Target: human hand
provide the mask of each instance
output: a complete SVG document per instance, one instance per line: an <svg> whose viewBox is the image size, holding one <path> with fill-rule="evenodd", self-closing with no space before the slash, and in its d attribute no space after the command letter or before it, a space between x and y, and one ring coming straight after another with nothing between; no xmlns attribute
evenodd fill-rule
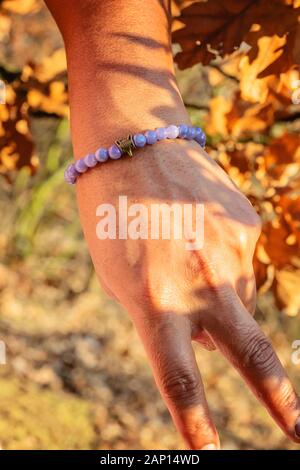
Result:
<svg viewBox="0 0 300 470"><path fill-rule="evenodd" d="M271 346L252 318L255 305L255 284L252 265L252 256L260 228L259 220L247 199L237 190L223 171L193 142L169 141L139 150L134 157L106 163L80 176L77 186L81 221L97 273L104 286L129 312L145 346L157 384L178 428L191 448L200 449L208 445L219 446L217 433L210 417L200 376L191 345L192 339L210 349L217 347L239 371L288 436L298 442L295 432L295 424L300 414L299 400ZM171 46L169 0L111 0L76 2L69 0L46 0L63 36L67 54L72 136L75 157L81 157L96 148L108 145L129 130L134 133L144 129L189 122L176 81ZM152 203L204 203L204 225L205 233L203 249L186 251L186 240L118 239L99 240L96 235L97 218L96 209L100 203L110 203L117 208L119 195L126 195L129 203L142 203L149 209Z"/></svg>
<svg viewBox="0 0 300 470"><path fill-rule="evenodd" d="M202 382L192 347L192 339L208 349L217 348L240 373L286 434L296 442L300 442L295 433L295 424L300 415L299 400L270 343L252 317L255 309L256 293L252 262L255 245L260 232L260 221L248 200L240 193L220 167L192 141L167 141L139 150L132 159L126 158L97 167L81 176L77 184L81 221L97 273L106 290L127 309L145 346L157 385L168 407L176 425L191 449L219 448L218 435L209 413ZM186 239L176 240L130 239L98 240L95 229L100 219L96 216L97 205L108 202L118 209L118 195L127 195L128 204L142 203L150 210L151 203L204 203L204 245L202 249L186 250Z"/></svg>

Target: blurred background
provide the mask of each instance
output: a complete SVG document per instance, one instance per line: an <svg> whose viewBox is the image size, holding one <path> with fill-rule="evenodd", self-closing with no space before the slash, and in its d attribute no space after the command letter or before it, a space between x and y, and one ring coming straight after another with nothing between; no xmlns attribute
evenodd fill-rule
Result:
<svg viewBox="0 0 300 470"><path fill-rule="evenodd" d="M96 279L79 224L74 189L63 182L64 168L72 156L68 119L68 103L65 55L60 34L41 0L0 0L0 77L5 85L0 106L0 199L1 221L0 248L0 339L6 343L6 365L0 365L0 443L3 449L172 449L184 447L157 392L142 348L127 314L103 293ZM300 338L299 310L300 306L300 162L299 0L278 0L274 2L242 0L220 1L178 1L173 2L173 36L178 82L194 124L203 126L208 135L208 151L250 199L263 219L263 233L258 245L254 263L259 291L259 312L257 319L265 332L271 338L284 365L300 391L300 361L294 360L292 343ZM234 371L217 352L209 353L197 347L196 352L204 379L209 403L225 449L292 449L298 447L286 440Z"/></svg>

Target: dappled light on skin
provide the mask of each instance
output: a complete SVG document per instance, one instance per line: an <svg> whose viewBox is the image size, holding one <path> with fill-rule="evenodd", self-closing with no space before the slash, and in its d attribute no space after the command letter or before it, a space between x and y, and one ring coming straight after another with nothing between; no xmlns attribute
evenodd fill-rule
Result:
<svg viewBox="0 0 300 470"><path fill-rule="evenodd" d="M208 350L216 348L237 370L291 440L300 443L295 434L295 424L300 412L299 400L271 345L252 317L257 301L252 261L261 226L256 211L219 165L193 142L166 142L140 150L132 159L110 162L83 175L76 188L81 223L96 272L106 291L126 308L142 340L159 390L181 434L191 449L219 447L219 438L208 408L201 376L194 355L192 339ZM76 159L129 133L168 124L191 123L175 78L170 39L170 20L167 1L147 0L147 8L139 8L141 0L108 0L79 2L47 0L65 40L67 54L72 137ZM286 34L286 24L280 23L283 40L263 40L264 27L274 28L264 17L259 29L252 31L252 16L247 16L251 41L257 40L242 63L238 55L234 64L211 66L207 83L212 79L217 86L234 82L233 94L229 99L206 100L204 108L211 111L209 143L211 153L258 207L268 213L263 242L258 259L261 267L260 285L265 282L271 262L279 270L288 270L298 248L297 202L284 191L296 188L295 168L298 140L286 129L286 136L274 137L272 127L277 114L289 121L290 97L287 84L282 82L284 73L267 80L262 75L279 68L277 53L262 61L266 44L293 49L295 36ZM184 241L194 241L190 233L181 240L124 239L120 237L102 240L97 237L97 207L104 202L117 207L119 195L126 194L130 202L145 204L148 210L153 203L203 204L205 216L204 246L200 249L187 250ZM24 142L30 155L33 147L27 123L30 112L66 115L66 84L60 76L52 77L30 65L23 73L8 72L6 76L15 86L12 115L25 112L19 121L3 119L4 125L19 130L17 150L25 161ZM45 165L46 184L33 193L32 202L16 224L23 236L30 233L32 238L45 221L44 213L52 201L62 204L59 191L59 158L54 150L66 144L58 136ZM127 337L115 322L105 335L101 323L98 343L91 341L97 353L91 369L106 359L113 360L113 373L91 378L102 397L103 379L114 385L129 367ZM77 362L88 360L76 343L60 373L60 381L73 393L88 387L77 373ZM79 257L79 267L73 287L64 288L66 316L77 294L82 294L82 304L92 289L90 277L81 282L82 261ZM61 253L55 245L52 253L44 241L43 253L48 252L50 273L45 283L49 292L58 292L58 280L51 278L53 258ZM210 0L195 6L203 26L204 4L226 22L228 13ZM108 411L117 418L119 428L132 418L119 418L118 408L121 392L117 386ZM190 64L183 35L191 33L187 25L178 37L185 47L178 59L181 65ZM206 64L212 58L204 39L194 48ZM65 211L58 223L69 223L68 236L72 237L74 214ZM107 344L119 336L122 344L112 359ZM285 12L287 7L294 26L299 22L296 8L281 5ZM240 72L251 69L255 87L243 75L239 86ZM232 35L223 52L231 53L236 45ZM62 268L60 282L69 282L69 268ZM13 366L31 378L21 360ZM20 281L20 288L31 294L31 287ZM7 161L11 142L7 142L3 160ZM288 54L283 54L282 67L286 72ZM107 426L98 426L102 433L114 432ZM103 307L96 298L93 314ZM286 272L276 277L276 285L286 277ZM18 320L20 304L17 294L15 302ZM226 433L226 423L219 420L220 429ZM230 17L236 23L236 13L229 8ZM57 295L53 310L64 297ZM71 250L67 266L77 254ZM49 196L52 183L55 188L53 199ZM278 91L270 96L269 84ZM205 370L205 364L199 360L200 369ZM219 38L213 38L215 45L219 46ZM38 376L42 384L46 374ZM276 216L274 223L271 216L273 209ZM28 279L29 263L24 277ZM76 317L72 326L77 331ZM242 37L242 28L235 31ZM139 370L133 378L138 381ZM143 426L148 426L143 416Z"/></svg>

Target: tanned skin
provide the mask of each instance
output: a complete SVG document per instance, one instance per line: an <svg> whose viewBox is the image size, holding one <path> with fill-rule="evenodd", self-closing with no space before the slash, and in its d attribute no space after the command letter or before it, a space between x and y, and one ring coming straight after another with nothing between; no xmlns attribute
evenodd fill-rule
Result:
<svg viewBox="0 0 300 470"><path fill-rule="evenodd" d="M252 262L253 254L260 231L260 220L248 200L241 194L221 168L195 142L178 140L158 143L139 150L133 158L125 158L100 165L80 176L76 187L81 223L97 275L105 289L126 308L135 325L146 350L157 385L178 429L191 449L219 449L219 438L209 411L201 378L192 347L192 340L209 349L217 349L232 363L286 434L300 444L300 437L296 436L295 427L300 415L299 399L271 345L253 318L256 301L256 290ZM116 139L131 133L170 124L190 123L176 83L170 41L170 17L168 0L45 0L64 38L67 55L72 138L75 158L79 158L101 146L109 146ZM203 203L205 208L205 238L203 250L185 250L185 240L109 240L99 240L96 235L96 207L103 202L118 206L118 195L127 195L129 202L142 203L149 207L151 203Z"/></svg>

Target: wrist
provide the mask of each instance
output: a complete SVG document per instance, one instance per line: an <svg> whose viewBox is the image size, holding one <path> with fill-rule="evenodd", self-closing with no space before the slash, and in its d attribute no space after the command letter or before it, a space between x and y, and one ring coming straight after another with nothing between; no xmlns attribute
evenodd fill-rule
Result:
<svg viewBox="0 0 300 470"><path fill-rule="evenodd" d="M127 135L158 127L162 127L172 124L190 123L189 117L183 103L175 82L170 74L167 81L153 70L153 80L158 80L154 85L151 81L151 77L142 73L133 77L106 75L105 80L100 77L93 82L89 80L70 86L70 100L72 136L75 158L79 158L90 152L94 152L97 148L109 146L117 139ZM98 75L94 72L94 77Z"/></svg>
<svg viewBox="0 0 300 470"><path fill-rule="evenodd" d="M81 157L86 153L93 151L100 146L108 146L116 139L124 135L174 123L189 122L176 82L170 41L169 20L167 9L168 0L107 0L100 2L85 2L85 8L78 1L70 10L72 21L60 24L65 41L68 64L68 73L72 136L75 158Z"/></svg>
<svg viewBox="0 0 300 470"><path fill-rule="evenodd" d="M98 165L109 161L110 159L117 160L125 156L133 157L133 152L146 146L155 144L160 141L171 139L173 140L179 138L189 140L194 140L203 148L205 147L206 137L201 127L189 126L185 124L175 126L174 124L166 127L161 127L154 130L149 130L135 134L130 134L126 137L116 140L115 143L108 148L99 148L96 152L90 153L83 157L77 160L77 162L68 166L65 172L65 180L70 184L74 184L78 181L79 176Z"/></svg>

